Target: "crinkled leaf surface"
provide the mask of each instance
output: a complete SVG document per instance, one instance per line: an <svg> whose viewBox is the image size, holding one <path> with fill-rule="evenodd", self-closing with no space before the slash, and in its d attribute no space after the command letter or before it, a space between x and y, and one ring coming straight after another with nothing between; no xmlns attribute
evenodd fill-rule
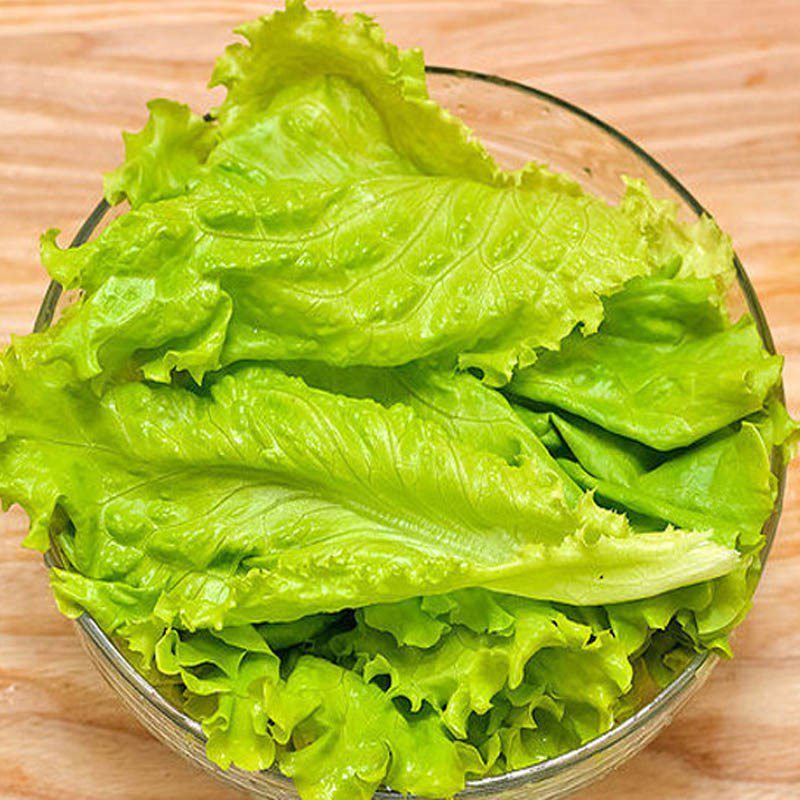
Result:
<svg viewBox="0 0 800 800"><path fill-rule="evenodd" d="M628 278L649 272L647 242L638 220L534 166L520 174L501 173L466 128L427 98L419 53L403 53L384 43L372 24L360 18L348 27L333 15L311 14L296 4L284 13L242 28L251 45L232 47L218 65L214 78L230 90L207 137L196 134L197 120L175 105L157 104L145 131L129 139L129 160L109 181L112 200L125 191L137 208L110 225L97 241L66 252L56 248L52 231L43 240L43 259L54 279L87 292L79 313L47 336L46 356L69 359L82 379L118 369L134 354L149 378L165 381L174 367L196 376L240 359L314 359L333 364L391 366L426 358L480 369L489 383L505 383L516 365L534 361L536 348L555 348L576 324L594 331L602 316L601 296L617 291ZM150 166L162 158L164 175Z"/></svg>
<svg viewBox="0 0 800 800"><path fill-rule="evenodd" d="M278 758L282 771L293 778L301 795L312 800L349 800L353 798L368 800L382 783L403 792L435 797L449 797L464 786L465 774L482 772L483 762L475 749L448 737L440 720L433 714L404 715L377 686L367 684L357 674L319 658L302 656L287 679L267 700L278 740L291 741L292 749L282 751Z"/></svg>
<svg viewBox="0 0 800 800"><path fill-rule="evenodd" d="M145 205L112 222L98 240L72 250L58 251L50 237L44 240L43 255L51 275L69 287L82 286L89 294L70 324L45 336L58 340L48 352L73 360L81 378L117 368L134 353L148 377L166 381L172 368L187 369L196 375L242 359L315 359L333 364L391 366L425 358L481 368L491 383L503 383L516 364L532 362L537 347L553 348L579 322L591 330L599 324L603 310L599 298L648 268L639 252L641 240L622 215L592 197L563 195L544 188L499 187L445 176L390 175L330 184L314 180L288 179L257 186L237 175L215 170L187 196ZM189 316L170 300L182 289L194 308Z"/></svg>
<svg viewBox="0 0 800 800"><path fill-rule="evenodd" d="M607 300L605 321L596 335L571 334L558 353L545 353L534 365L519 372L509 390L518 397L550 404L585 418L608 430L662 451L687 446L725 426L759 410L780 378L782 359L765 351L754 321L748 316L729 326L717 303L715 284L711 279L649 279L633 282L624 291Z"/></svg>
<svg viewBox="0 0 800 800"><path fill-rule="evenodd" d="M440 426L421 419L402 403L391 407L312 389L300 380L266 368L246 368L220 378L202 395L174 387L150 387L134 382L114 388L99 400L85 385L67 393L57 383L51 395L41 373L19 371L4 397L3 412L15 429L0 446L4 495L27 507L33 521L31 541L43 545L55 508L63 509L73 523L60 542L75 572L56 572L55 587L59 596L94 613L107 624L119 624L125 610L135 619L149 614L190 627L295 619L308 614L476 586L562 602L601 603L635 599L727 573L738 560L737 551L715 544L710 533L679 531L633 534L623 517L595 506L587 496L571 507L557 475L528 458L513 466L498 456L451 440ZM119 607L119 592L132 592L134 609Z"/></svg>
<svg viewBox="0 0 800 800"><path fill-rule="evenodd" d="M579 692L568 689L563 677L550 676L550 663L557 649L575 653L573 668L564 671L580 674L595 662L598 651L603 651L603 673L616 687L613 700L629 688L632 673L626 654L609 634L570 619L549 605L512 597L472 592L471 597L498 603L512 623L507 630L478 632L464 625L452 625L430 649L394 643L387 635L370 628L370 614L365 613L363 625L334 639L331 644L337 654L355 656L357 668L369 681L382 674L389 678L389 697L405 697L413 710L419 710L424 703L437 710L450 731L458 738L465 738L470 714L484 715L489 712L498 693L518 691L523 684L535 686L556 701L575 693L575 700L595 707L597 684L587 681ZM604 719L588 735L595 735L611 725L610 701L604 704ZM454 596L458 605L466 599L463 592ZM562 670L552 670L557 676Z"/></svg>
<svg viewBox="0 0 800 800"><path fill-rule="evenodd" d="M188 106L158 98L148 103L149 117L144 129L137 134L123 133L125 145L125 162L116 170L104 177L104 195L112 206L127 198L133 206L185 193L197 176L199 169L216 143L216 130L200 116L193 113Z"/></svg>

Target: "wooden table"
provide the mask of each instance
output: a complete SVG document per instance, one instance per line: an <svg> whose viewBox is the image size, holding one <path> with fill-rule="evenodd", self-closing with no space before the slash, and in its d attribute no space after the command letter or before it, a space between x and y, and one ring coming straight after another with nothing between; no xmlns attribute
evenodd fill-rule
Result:
<svg viewBox="0 0 800 800"><path fill-rule="evenodd" d="M361 9L374 14L401 46L423 45L430 63L468 67L525 81L572 100L627 132L686 181L732 235L764 304L778 347L785 354L789 405L797 415L800 399L800 3L792 0L575 0L361 0L332 3L343 12ZM146 100L159 94L184 99L200 110L220 99L203 89L214 57L231 38L232 25L265 12L274 3L215 0L0 0L0 334L28 331L47 281L37 259L37 235L51 225L71 232L98 199L101 173L115 165L121 156L120 128L140 128ZM26 519L14 510L0 519L0 794L3 799L224 799L236 797L155 742L126 714L87 661L69 624L54 610L40 558L19 548ZM800 797L800 504L796 469L790 478L780 535L753 611L736 638L737 659L720 667L697 699L655 743L620 771L580 796L584 798L784 800Z"/></svg>

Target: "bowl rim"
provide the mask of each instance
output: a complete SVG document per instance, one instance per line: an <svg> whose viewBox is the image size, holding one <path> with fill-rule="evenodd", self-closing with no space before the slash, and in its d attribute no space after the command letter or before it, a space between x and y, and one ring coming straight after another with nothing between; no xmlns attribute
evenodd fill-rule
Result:
<svg viewBox="0 0 800 800"><path fill-rule="evenodd" d="M670 710L675 711L684 692L697 681L703 681L720 659L714 652L708 651L694 656L679 675L642 708L603 734L570 751L530 766L500 774L469 781L457 797L476 797L533 782L544 782L571 767L606 752L640 727ZM568 100L518 81L474 70L427 64L426 74L474 81L516 91L551 104L583 120L620 143L660 177L697 216L711 216L684 184L656 159L620 130ZM164 698L137 670L91 616L85 612L73 621L137 694L186 733L201 742L206 740L201 725ZM786 481L787 464L777 448L772 453L771 467L777 481L775 502L772 513L764 525L765 544L760 553L761 563L765 565L774 540L781 515ZM733 253L737 281L767 352L775 354L774 341L762 307L752 284L738 256ZM37 314L33 330L37 332L46 329L51 323L63 290L58 281L52 280L48 286ZM111 207L104 197L94 208L68 246L77 247L88 240ZM379 789L374 795L381 800L396 800L403 796L393 790ZM49 550L43 558L48 569L58 565L58 557ZM265 771L290 786L292 781L275 768ZM776 394L781 401L786 401L782 378Z"/></svg>

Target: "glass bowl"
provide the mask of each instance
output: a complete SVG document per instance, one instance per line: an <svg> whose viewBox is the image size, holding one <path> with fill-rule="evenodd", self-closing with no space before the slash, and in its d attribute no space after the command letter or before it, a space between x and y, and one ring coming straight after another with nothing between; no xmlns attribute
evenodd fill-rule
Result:
<svg viewBox="0 0 800 800"><path fill-rule="evenodd" d="M465 120L503 167L516 168L531 160L541 161L579 181L586 189L615 203L622 196L622 175L646 179L655 196L672 199L688 222L705 212L701 205L675 177L631 140L607 124L566 101L525 85L489 75L443 67L428 67L428 82L432 98ZM458 797L549 800L565 797L604 775L641 750L670 722L675 714L704 683L718 660L712 653L695 656L682 673L641 710L605 734L568 753L527 768L471 782ZM223 771L205 758L205 738L200 725L166 699L140 675L115 644L86 613L76 621L77 630L93 663L137 718L158 739L230 785L261 799L280 800L298 797L290 781L275 770L251 773L235 768ZM733 312L750 310L767 350L774 352L772 337L750 281L737 258L736 265L738 284L729 298ZM36 330L46 328L69 298L54 281L47 290L36 320ZM772 465L779 484L775 510L765 526L767 545L762 552L765 560L778 525L785 480L785 464L776 450ZM90 238L102 221L113 216L106 201L100 201L71 244L75 247ZM391 791L379 791L376 798L399 800L400 795ZM52 553L45 558L49 566L56 562Z"/></svg>

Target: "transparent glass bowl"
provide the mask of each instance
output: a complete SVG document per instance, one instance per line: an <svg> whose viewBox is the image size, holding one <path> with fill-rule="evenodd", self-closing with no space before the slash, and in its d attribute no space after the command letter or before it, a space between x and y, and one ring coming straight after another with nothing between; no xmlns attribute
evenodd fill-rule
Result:
<svg viewBox="0 0 800 800"><path fill-rule="evenodd" d="M504 167L516 168L531 160L541 161L579 181L586 189L615 203L622 196L622 175L646 179L655 196L674 200L687 222L703 213L703 207L674 176L623 134L572 104L524 85L488 75L441 67L428 67L430 93L440 103L464 120ZM712 654L697 655L677 678L640 711L610 731L579 748L554 759L503 775L470 782L460 797L549 800L566 796L603 776L642 749L655 737L707 679L717 660ZM166 699L142 677L88 614L75 621L83 644L100 672L143 725L161 741L231 785L262 799L279 800L298 797L289 780L274 770L250 774L234 767L224 772L205 758L205 738L199 725ZM729 299L734 312L748 309L756 321L766 348L774 353L772 337L751 283L737 258L738 285ZM37 317L36 330L46 328L70 297L62 296L61 287L54 282L48 289ZM765 559L777 528L785 480L785 466L776 450L772 466L778 481L778 498L773 515L765 525L767 545L762 554ZM72 245L82 244L110 215L108 205L102 200L81 228ZM399 800L400 794L382 790L375 797ZM55 557L48 555L47 563L52 566Z"/></svg>

